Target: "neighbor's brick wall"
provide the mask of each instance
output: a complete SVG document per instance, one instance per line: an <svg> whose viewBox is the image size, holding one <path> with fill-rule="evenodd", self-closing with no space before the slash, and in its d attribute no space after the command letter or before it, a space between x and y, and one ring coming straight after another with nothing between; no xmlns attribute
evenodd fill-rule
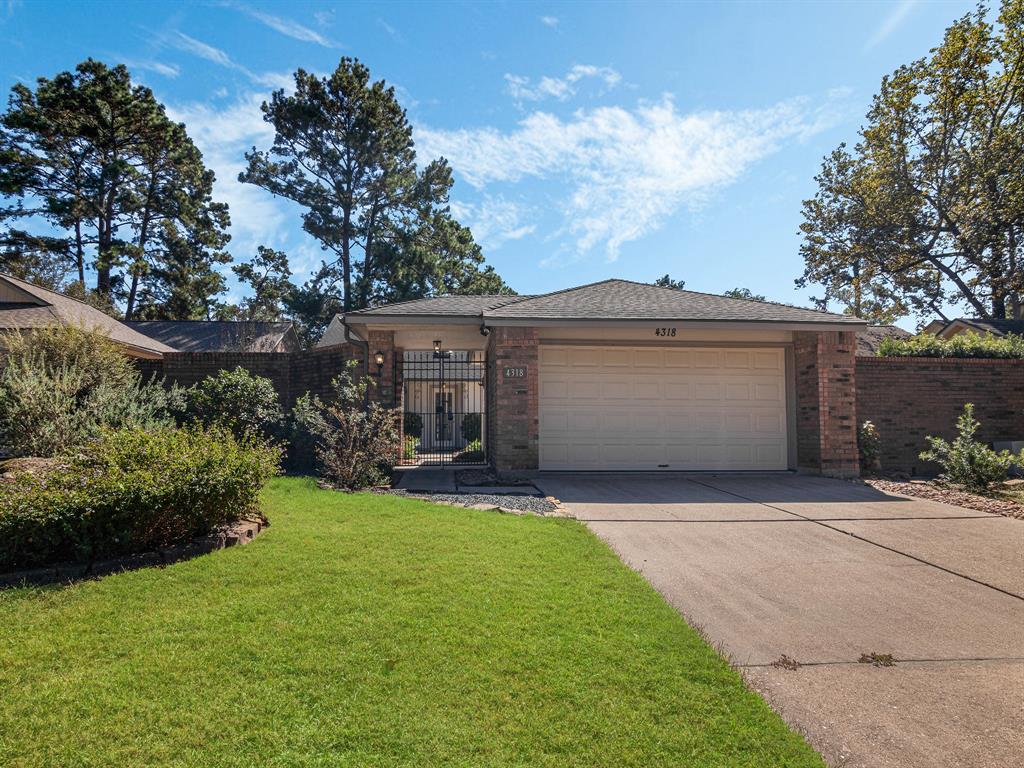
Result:
<svg viewBox="0 0 1024 768"><path fill-rule="evenodd" d="M854 332L795 332L794 340L797 440L797 465L801 469L832 476L854 476L860 473L856 440L857 409L855 384L856 376L856 340Z"/></svg>
<svg viewBox="0 0 1024 768"><path fill-rule="evenodd" d="M955 435L955 422L965 403L974 402L976 419L982 424L977 437L986 442L1024 439L1024 360L1005 360L861 357L857 360L856 383L858 421L872 420L880 432L882 470L929 476L939 472L938 466L920 460L917 455L927 447L925 436L932 435L952 439Z"/></svg>
<svg viewBox="0 0 1024 768"><path fill-rule="evenodd" d="M538 405L539 373L538 368L539 332L534 327L497 327L492 329L488 342L488 402L487 406L490 461L499 473L538 469L538 438L539 422ZM502 374L504 366L526 366L527 379L505 379Z"/></svg>

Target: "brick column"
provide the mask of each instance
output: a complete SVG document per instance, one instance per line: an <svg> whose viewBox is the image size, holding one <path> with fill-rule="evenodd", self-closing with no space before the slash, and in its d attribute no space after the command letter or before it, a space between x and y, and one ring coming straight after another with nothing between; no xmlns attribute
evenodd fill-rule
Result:
<svg viewBox="0 0 1024 768"><path fill-rule="evenodd" d="M796 332L794 336L798 468L803 470L838 477L851 477L859 475L859 461L857 445L856 392L855 379L855 334L851 332Z"/></svg>
<svg viewBox="0 0 1024 768"><path fill-rule="evenodd" d="M495 470L500 473L534 470L538 469L538 378L538 330L531 327L494 327L488 340L488 451L490 460ZM505 377L505 368L526 368L526 378Z"/></svg>
<svg viewBox="0 0 1024 768"><path fill-rule="evenodd" d="M370 390L370 400L385 407L392 408L398 406L401 394L396 379L397 368L401 365L401 351L394 346L394 331L368 331L368 353L367 368L377 385ZM384 364L378 377L378 369L374 359L377 352L382 352L384 356Z"/></svg>

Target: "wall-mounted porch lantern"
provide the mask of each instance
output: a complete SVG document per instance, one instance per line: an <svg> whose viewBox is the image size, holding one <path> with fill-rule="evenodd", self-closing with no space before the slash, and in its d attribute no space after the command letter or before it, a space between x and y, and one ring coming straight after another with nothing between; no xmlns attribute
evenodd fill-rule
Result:
<svg viewBox="0 0 1024 768"><path fill-rule="evenodd" d="M374 356L374 360L377 367L377 376L380 377L382 376L382 371L384 364L385 360L385 356L383 352L377 351Z"/></svg>

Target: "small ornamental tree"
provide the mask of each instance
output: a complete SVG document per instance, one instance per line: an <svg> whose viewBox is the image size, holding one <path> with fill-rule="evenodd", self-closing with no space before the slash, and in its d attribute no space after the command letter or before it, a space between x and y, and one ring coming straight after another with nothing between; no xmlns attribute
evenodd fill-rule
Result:
<svg viewBox="0 0 1024 768"><path fill-rule="evenodd" d="M994 483L1005 480L1011 468L1014 464L1024 466L1024 451L1016 455L1006 451L997 452L974 438L980 424L974 417L974 405L968 402L957 421L958 437L951 443L939 437L927 436L930 449L919 454L922 460L936 462L942 466L943 472L939 479L959 485L973 491L984 492Z"/></svg>
<svg viewBox="0 0 1024 768"><path fill-rule="evenodd" d="M297 403L294 411L295 421L314 437L316 458L323 477L337 487L349 490L357 490L381 483L388 479L390 470L399 459L399 442L396 417L393 412L367 401L370 378L355 379L351 373L356 361L351 361L347 369L332 382L333 396L325 402L319 396L306 394Z"/></svg>

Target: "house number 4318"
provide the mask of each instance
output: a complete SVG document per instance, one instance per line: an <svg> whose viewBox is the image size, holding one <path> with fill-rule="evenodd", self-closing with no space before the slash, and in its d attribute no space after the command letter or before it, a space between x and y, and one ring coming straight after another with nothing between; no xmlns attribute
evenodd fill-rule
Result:
<svg viewBox="0 0 1024 768"><path fill-rule="evenodd" d="M677 332L676 327L656 327L655 330L655 335L662 337L675 337Z"/></svg>

